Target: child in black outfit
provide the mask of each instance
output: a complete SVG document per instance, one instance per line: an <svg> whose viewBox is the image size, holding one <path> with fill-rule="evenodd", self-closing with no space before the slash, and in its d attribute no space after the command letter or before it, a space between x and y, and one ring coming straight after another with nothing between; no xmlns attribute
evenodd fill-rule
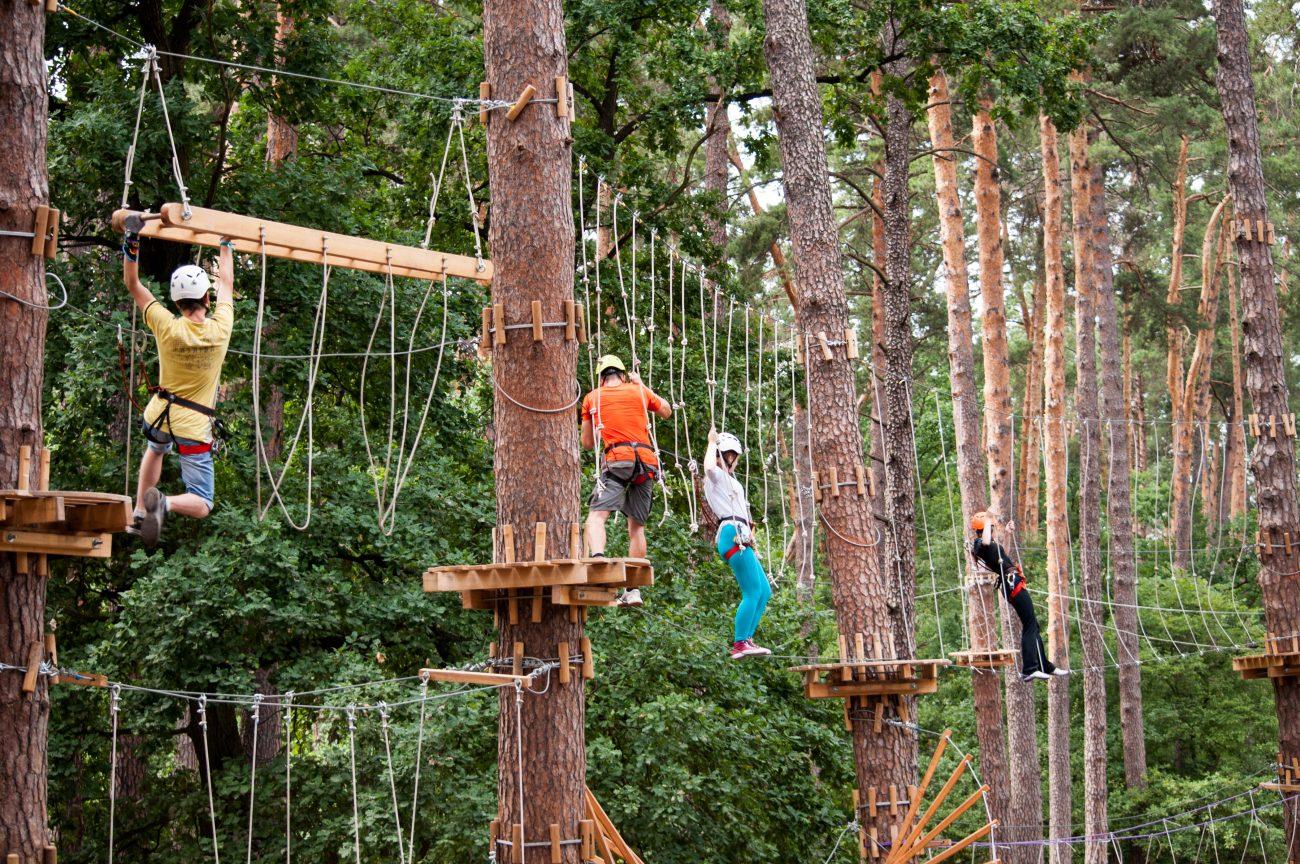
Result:
<svg viewBox="0 0 1300 864"><path fill-rule="evenodd" d="M1021 653L1022 665L1022 680L1049 680L1054 676L1064 676L1069 674L1068 670L1056 667L1046 656L1032 599L1026 589L1022 567L1008 555L1001 545L992 540L995 517L984 511L972 517L971 528L975 533L970 549L978 567L998 576L1000 585L1009 605L1014 609L1022 625ZM1008 531L1014 527L1013 523L1007 524Z"/></svg>

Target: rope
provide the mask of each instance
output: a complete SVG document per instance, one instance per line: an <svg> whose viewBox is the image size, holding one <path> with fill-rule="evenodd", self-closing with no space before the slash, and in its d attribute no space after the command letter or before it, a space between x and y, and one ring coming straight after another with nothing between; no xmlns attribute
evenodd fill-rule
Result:
<svg viewBox="0 0 1300 864"><path fill-rule="evenodd" d="M406 853L404 848L400 809L398 801L389 732L389 719L388 706L383 702L379 702L379 713L381 724L381 729L384 745L387 771L392 799L397 842L399 854L399 864L405 864L406 858Z"/></svg>
<svg viewBox="0 0 1300 864"><path fill-rule="evenodd" d="M255 809L255 799L257 759L259 750L260 711L263 695L259 693L255 695L251 716L253 726L251 740L251 757L247 839L246 854L246 864L251 864L253 840L253 832Z"/></svg>
<svg viewBox="0 0 1300 864"><path fill-rule="evenodd" d="M422 762L422 749L424 740L429 680L428 674L424 673L421 677L421 686L420 709L414 767L414 773L409 834L407 842L407 848L410 852L412 860L414 860L414 841Z"/></svg>
<svg viewBox="0 0 1300 864"><path fill-rule="evenodd" d="M355 864L361 864L360 841L360 823L359 819L355 739L356 705L349 705L346 710L347 725L348 729L351 778L352 806L354 827L354 844Z"/></svg>
<svg viewBox="0 0 1300 864"><path fill-rule="evenodd" d="M516 679L514 683L515 691L516 746L517 754L518 802L519 811L520 841L526 851L525 810L523 756L522 716L522 682Z"/></svg>
<svg viewBox="0 0 1300 864"><path fill-rule="evenodd" d="M114 856L116 786L120 700L121 687L116 685L112 688L110 697L111 733L111 751L109 793L108 864L113 864Z"/></svg>
<svg viewBox="0 0 1300 864"><path fill-rule="evenodd" d="M197 701L197 709L202 736L204 765L213 845L214 864L219 864L219 845L217 829L212 775L208 737L208 724L206 712L206 707L208 699L206 695L201 695Z"/></svg>
<svg viewBox="0 0 1300 864"><path fill-rule="evenodd" d="M32 302L0 289L0 297L6 297L26 307L38 310L51 311L56 311L65 307L68 302L68 292L62 280L54 273L45 270L44 275L46 279L54 279L61 291L62 297L57 305L40 304Z"/></svg>
<svg viewBox="0 0 1300 864"><path fill-rule="evenodd" d="M581 397L576 395L568 404L555 408L548 408L530 405L522 402L512 396L494 376L493 381L495 389L511 403L520 408L531 412L543 414L558 414L570 411L579 403Z"/></svg>
<svg viewBox="0 0 1300 864"><path fill-rule="evenodd" d="M285 858L286 864L290 864L291 860L292 840L292 799L291 792L292 788L291 777L292 745L292 709L291 705L285 705L283 722L285 727ZM291 703L295 694L290 690L286 695Z"/></svg>

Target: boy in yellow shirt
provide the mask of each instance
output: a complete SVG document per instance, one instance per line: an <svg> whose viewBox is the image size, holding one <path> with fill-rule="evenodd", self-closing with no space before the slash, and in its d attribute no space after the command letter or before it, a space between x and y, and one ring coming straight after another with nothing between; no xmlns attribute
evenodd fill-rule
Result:
<svg viewBox="0 0 1300 864"><path fill-rule="evenodd" d="M233 244L223 240L218 261L216 307L210 307L210 281L206 272L194 265L181 266L170 278L170 296L181 315L172 315L139 280L139 226L128 223L123 250L125 283L155 337L160 361L159 384L145 409L142 432L149 443L140 465L134 526L147 546L156 545L168 512L201 519L209 514L214 504L213 447L216 393L233 326ZM178 452L185 494L165 496L157 488L164 457L174 446Z"/></svg>

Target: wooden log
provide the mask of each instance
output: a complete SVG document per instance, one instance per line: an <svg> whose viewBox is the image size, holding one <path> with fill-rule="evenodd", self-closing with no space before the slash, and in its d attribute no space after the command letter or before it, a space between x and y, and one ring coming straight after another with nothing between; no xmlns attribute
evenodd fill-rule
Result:
<svg viewBox="0 0 1300 864"><path fill-rule="evenodd" d="M827 336L825 331L819 331L817 335L821 348L824 360L829 361L833 359L833 354L831 350Z"/></svg>
<svg viewBox="0 0 1300 864"><path fill-rule="evenodd" d="M575 314L577 330L577 339L580 345L587 343L587 329L585 317L586 313L585 304L576 304Z"/></svg>
<svg viewBox="0 0 1300 864"><path fill-rule="evenodd" d="M58 855L56 847L52 846L46 846L43 851L42 864L58 864ZM56 0L51 0L51 2L56 2Z"/></svg>
<svg viewBox="0 0 1300 864"><path fill-rule="evenodd" d="M533 84L528 84L520 94L516 101L507 112L506 116L509 121L515 121L524 109L536 95L537 91Z"/></svg>
<svg viewBox="0 0 1300 864"><path fill-rule="evenodd" d="M569 549L568 557L572 559L577 559L582 557L581 540L581 527L577 522L570 524Z"/></svg>
<svg viewBox="0 0 1300 864"><path fill-rule="evenodd" d="M940 864L965 850L969 846L985 837L999 824L999 820L994 819L938 854L927 859L923 864ZM996 860L988 864L999 864Z"/></svg>
<svg viewBox="0 0 1300 864"><path fill-rule="evenodd" d="M58 496L23 498L15 500L8 520L9 524L16 526L38 526L67 521L67 512L64 499Z"/></svg>
<svg viewBox="0 0 1300 864"><path fill-rule="evenodd" d="M21 445L19 449L17 488L20 492L30 492L30 483L31 461L32 449L30 445Z"/></svg>
<svg viewBox="0 0 1300 864"><path fill-rule="evenodd" d="M502 541L502 550L504 562L508 564L515 564L515 545L514 530L512 525L501 525Z"/></svg>
<svg viewBox="0 0 1300 864"><path fill-rule="evenodd" d="M582 675L583 679L588 680L594 679L595 674L594 667L594 655L592 649L592 645L589 637L584 636L581 640L581 652L583 656Z"/></svg>
<svg viewBox="0 0 1300 864"><path fill-rule="evenodd" d="M579 825L581 842L581 857L582 861L590 861L593 857L595 853L594 844L594 821L590 819L584 819L579 821Z"/></svg>
<svg viewBox="0 0 1300 864"><path fill-rule="evenodd" d="M43 255L46 259L53 260L57 257L57 246L59 237L61 218L61 210L51 207L46 224L46 235L43 250ZM58 0L47 0L47 11L56 11ZM52 4L55 9L49 9Z"/></svg>
<svg viewBox="0 0 1300 864"><path fill-rule="evenodd" d="M867 493L866 484L866 473L865 468L862 464L854 465L858 497L866 497Z"/></svg>
<svg viewBox="0 0 1300 864"><path fill-rule="evenodd" d="M533 300L530 305L532 326L532 334L534 342L539 342L543 340L543 321L541 307L541 302L538 300Z"/></svg>
<svg viewBox="0 0 1300 864"><path fill-rule="evenodd" d="M44 492L49 490L51 457L50 451L46 447L39 448L37 490Z"/></svg>
<svg viewBox="0 0 1300 864"><path fill-rule="evenodd" d="M109 558L112 551L112 534L84 535L75 535L47 532L5 529L0 529L0 551L21 553L48 554L76 557Z"/></svg>
<svg viewBox="0 0 1300 864"><path fill-rule="evenodd" d="M867 805L869 818L876 819L878 815L878 794L876 789L869 787L867 791L867 797L868 801Z"/></svg>
<svg viewBox="0 0 1300 864"><path fill-rule="evenodd" d="M568 82L566 76L555 76L556 113L559 118L566 119L569 117L568 91Z"/></svg>
<svg viewBox="0 0 1300 864"><path fill-rule="evenodd" d="M559 681L562 685L570 683L571 678L570 659L570 650L568 642L560 642L558 646L559 668Z"/></svg>
<svg viewBox="0 0 1300 864"><path fill-rule="evenodd" d="M897 861L906 860L902 858L894 859L894 853L899 853L912 845L925 829L930 820L941 806L970 765L971 757L966 754L960 761L958 765L934 799L924 812L906 832L900 830L900 834L904 838L897 849L891 852L891 861L887 864L893 864ZM922 795L927 784L923 781L921 788ZM904 826L909 825L905 818ZM936 753L940 752L937 746Z"/></svg>
<svg viewBox="0 0 1300 864"><path fill-rule="evenodd" d="M955 809L918 840L904 853L908 857L913 857L925 850L932 841L940 835L968 810L983 799L988 790L988 785L983 785L966 799Z"/></svg>
<svg viewBox="0 0 1300 864"><path fill-rule="evenodd" d="M507 341L507 335L504 311L504 304L498 303L493 305L493 327L494 345L504 345Z"/></svg>
<svg viewBox="0 0 1300 864"><path fill-rule="evenodd" d="M142 237L215 248L228 238L238 252L316 264L323 264L385 275L433 280L454 276L486 283L492 279L492 262L484 261L481 269L475 257L394 244L200 207L191 207L188 219L181 203L167 203L160 208L160 218L148 221L140 232ZM136 211L116 210L112 217L113 229L124 231L126 217Z"/></svg>
<svg viewBox="0 0 1300 864"><path fill-rule="evenodd" d="M21 687L23 693L35 693L43 654L43 645L39 641L30 645L27 657L26 668Z"/></svg>
<svg viewBox="0 0 1300 864"><path fill-rule="evenodd" d="M832 497L840 497L840 489L838 473L838 469L834 467L829 468L830 482L830 488Z"/></svg>
<svg viewBox="0 0 1300 864"><path fill-rule="evenodd" d="M55 633L51 631L44 634L44 653L49 659L50 665L57 670L58 664L57 646ZM56 673L50 680L50 685L59 684L59 677Z"/></svg>
<svg viewBox="0 0 1300 864"><path fill-rule="evenodd" d="M50 213L50 208L42 205L36 207L34 216L33 235L31 246L31 255L44 257L47 227L47 223Z"/></svg>
<svg viewBox="0 0 1300 864"><path fill-rule="evenodd" d="M847 358L851 360L858 359L859 355L859 349L856 330L850 327L846 329L845 334Z"/></svg>
<svg viewBox="0 0 1300 864"><path fill-rule="evenodd" d="M481 317L481 335L479 347L479 358L485 361L490 354L492 343L492 323L493 307L489 305L482 308Z"/></svg>

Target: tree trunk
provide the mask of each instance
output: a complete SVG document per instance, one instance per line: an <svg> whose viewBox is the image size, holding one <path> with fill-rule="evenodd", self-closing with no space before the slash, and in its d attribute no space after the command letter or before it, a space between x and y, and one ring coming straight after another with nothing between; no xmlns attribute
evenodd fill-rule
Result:
<svg viewBox="0 0 1300 864"><path fill-rule="evenodd" d="M20 0L0 0L0 230L32 232L36 207L49 204L46 153L48 95L43 48L46 16L42 7ZM0 785L0 854L16 853L21 861L36 861L51 838L47 824L47 740L49 705L47 678L39 678L34 694L21 693L22 676L11 672L0 675ZM13 487L17 481L19 448L28 444L35 453L42 443L41 399L47 313L0 297L0 479L0 485ZM25 664L32 646L43 642L46 580L37 574L36 556L29 556L26 574L17 572L15 555L0 554L0 658L12 664ZM31 238L0 237L0 272L5 273L3 290L36 305L47 304L43 257L31 255ZM29 481L35 489L38 459L33 458Z"/></svg>
<svg viewBox="0 0 1300 864"><path fill-rule="evenodd" d="M813 442L813 467L820 472L834 467L843 472L865 461L851 365L841 352L831 362L809 350L808 333L843 333L849 321L823 133L821 101L814 75L815 59L804 0L763 0L766 31L764 47L773 86L773 99L782 159L783 176L799 291L797 323L807 365L811 418L818 433ZM851 494L824 497L820 516L826 529L825 544L839 633L888 635L892 624L891 587L874 554L877 534L868 499ZM855 765L860 789L878 789L915 782L916 746L914 735L889 723L874 733L872 722L853 722ZM876 820L863 820L868 834L873 826L880 838L889 838L889 811L883 808Z"/></svg>
<svg viewBox="0 0 1300 864"><path fill-rule="evenodd" d="M967 525L972 515L988 508L983 450L980 439L980 408L975 389L972 324L964 246L964 225L960 204L951 104L946 74L940 69L930 79L928 122L932 146L948 313L948 348L962 525ZM1006 736L998 675L976 670L972 682L982 779L988 784L991 815L1003 824L1013 824L1008 809L1010 796ZM997 586L974 576L972 557L963 556L969 600L967 614L971 651L992 651L998 647L997 630L998 609Z"/></svg>
<svg viewBox="0 0 1300 864"><path fill-rule="evenodd" d="M241 739L245 758L251 762L255 759L258 765L268 762L279 754L282 741L282 708L278 703L279 691L271 681L272 671L268 669L258 669L254 674L255 693L263 695L264 700L258 711L258 721L254 724L251 709L242 709L243 719ZM257 733L254 741L254 725Z"/></svg>
<svg viewBox="0 0 1300 864"><path fill-rule="evenodd" d="M575 557L580 550L570 549L570 527L579 521L580 454L572 412L543 413L518 407L509 397L547 411L571 404L577 361L577 344L557 336L539 342L513 338L493 349L495 461L498 524L514 526L516 560L531 560L535 523L546 523L547 558ZM493 111L486 130L491 207L490 241L495 271L491 300L504 306L506 320L527 320L531 301L539 301L545 315L559 314L572 295L574 237L569 120L557 117L550 103L533 103L514 122ZM512 688L501 691L498 737L498 801L503 831L521 825L525 843L546 840L549 825L558 825L561 838L577 839L584 810L585 763L584 684L576 674L567 685L553 683L545 695L518 694ZM495 97L509 99L532 83L542 94L553 94L555 78L568 73L562 0L484 0L483 29L486 76ZM512 624L504 603L499 610L498 653L505 658L519 642L527 658L555 658L562 641L576 652L583 635L582 617L571 619L567 608L544 601L537 624L525 613ZM524 864L550 861L550 849L526 846ZM561 846L563 864L577 864L580 850L577 845Z"/></svg>
<svg viewBox="0 0 1300 864"><path fill-rule="evenodd" d="M1146 756L1139 655L1134 534L1130 484L1131 476L1125 386L1128 339L1120 349L1120 333L1104 187L1104 171L1100 164L1093 166L1093 194L1090 203L1097 282L1093 285L1100 340L1102 417L1107 431L1107 523L1110 540L1109 551L1114 600L1113 620L1116 630L1120 716L1126 786L1132 789L1146 786Z"/></svg>
<svg viewBox="0 0 1300 864"><path fill-rule="evenodd" d="M1089 154L1090 132L1083 124L1070 135L1071 176L1076 298L1076 380L1075 401L1080 433L1078 541L1082 597L1080 626L1084 663L1084 809L1086 834L1101 837L1108 831L1107 822L1105 644L1105 598L1103 594L1100 527L1101 487L1101 424L1098 401L1096 297L1100 280L1098 243L1106 240L1105 225L1093 224L1098 214L1105 223L1104 188L1100 182L1093 186L1094 177ZM1105 864L1108 844L1104 839L1084 844L1085 864ZM1092 198L1096 196L1102 207L1093 209Z"/></svg>
<svg viewBox="0 0 1300 864"><path fill-rule="evenodd" d="M1232 359L1232 381L1233 399L1232 416L1228 425L1229 433L1228 451L1225 460L1225 470L1228 474L1227 514L1230 520L1238 520L1246 514L1247 500L1246 456L1247 446L1245 434L1244 385L1240 340L1239 291L1237 283L1237 270L1235 262L1227 268L1227 278L1229 291L1230 339Z"/></svg>
<svg viewBox="0 0 1300 864"><path fill-rule="evenodd" d="M1190 560L1192 521L1192 470L1193 426L1183 410L1185 389L1193 385L1183 374L1184 337L1181 325L1175 321L1167 326L1167 356L1166 379L1171 402L1171 496L1169 532L1173 548L1173 567L1185 570ZM1179 303L1182 288L1183 256L1187 218L1187 186L1188 139L1182 136L1173 191L1174 223L1171 256L1170 279L1166 299L1170 309Z"/></svg>
<svg viewBox="0 0 1300 864"><path fill-rule="evenodd" d="M1268 222L1255 99L1242 0L1219 0L1214 7L1218 39L1218 71L1216 81L1228 136L1230 190L1237 219ZM1289 406L1271 248L1266 243L1236 235L1235 242L1240 271L1243 306L1243 342L1247 372L1246 381L1254 411L1266 415L1288 416ZM1259 436L1252 457L1259 527L1264 537L1300 530L1300 504L1298 500L1293 436L1280 429L1276 435ZM1287 545L1271 547L1262 559L1259 577L1268 630L1279 635L1300 632L1300 593L1295 590L1300 556ZM1279 748L1282 763L1300 757L1300 678L1273 678L1279 730ZM1284 804L1288 853L1290 862L1300 861L1297 803L1293 797Z"/></svg>
<svg viewBox="0 0 1300 864"><path fill-rule="evenodd" d="M796 572L797 593L801 603L812 604L816 577L815 569L814 526L815 514L811 475L812 469L809 451L809 434L806 409L796 403L793 408L792 419L792 448L793 486L791 490L790 510L795 529L791 538L792 561Z"/></svg>
<svg viewBox="0 0 1300 864"><path fill-rule="evenodd" d="M1066 300L1062 255L1062 197L1057 132L1052 120L1040 115L1040 146L1044 177L1044 255L1046 276L1044 373L1045 399L1044 417L1047 545L1048 549L1048 648L1052 661L1068 668L1069 636L1066 614L1068 607L1070 554L1067 503L1067 436L1065 424L1065 359ZM1070 732L1071 724L1068 682L1058 677L1048 684L1049 837L1069 837L1071 824ZM1050 864L1070 864L1072 848L1062 843L1050 846Z"/></svg>
<svg viewBox="0 0 1300 864"><path fill-rule="evenodd" d="M1018 483L1016 520L1022 537L1038 537L1040 516L1039 502L1041 475L1041 427L1043 404L1043 321L1046 285L1041 270L1035 277L1032 298L1032 308L1024 310L1024 323L1030 350L1022 408L1020 447L1020 478Z"/></svg>
<svg viewBox="0 0 1300 864"><path fill-rule="evenodd" d="M269 110L267 120L266 145L266 162L273 168L277 168L286 162L296 157L298 145L298 130L288 119L278 114L273 110ZM280 6L277 10L277 27L275 36L277 61L284 62L284 43L294 31L294 20ZM275 85L273 78L272 88L274 91Z"/></svg>
<svg viewBox="0 0 1300 864"><path fill-rule="evenodd" d="M708 127L709 137L706 146L706 164L703 188L715 198L707 220L711 242L720 262L724 259L727 242L726 225L729 166L729 145L731 133L725 91L715 82L711 82L711 104L708 117ZM718 29L719 44L714 46L715 53L724 53L727 48L727 39L731 25L730 17L723 0L712 0L710 8L711 20Z"/></svg>

